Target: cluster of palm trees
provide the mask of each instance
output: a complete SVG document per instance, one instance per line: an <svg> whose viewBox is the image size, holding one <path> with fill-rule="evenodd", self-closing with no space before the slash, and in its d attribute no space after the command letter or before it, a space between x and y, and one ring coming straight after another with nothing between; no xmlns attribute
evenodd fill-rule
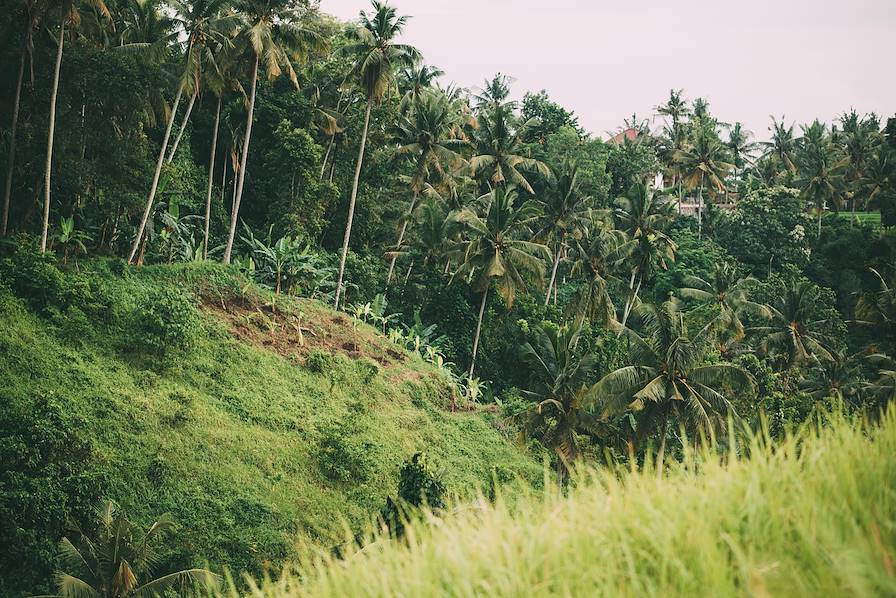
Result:
<svg viewBox="0 0 896 598"><path fill-rule="evenodd" d="M705 197L714 199L721 194L764 186L782 185L796 188L816 212L819 235L824 210L881 208L893 204L892 189L896 174L893 164L893 148L885 141L879 117L874 114L861 116L854 110L844 113L831 128L817 120L801 127L801 135L795 134L795 125L773 118L768 142L756 142L740 121L732 124L720 122L710 114L707 101L699 98L689 105L679 90L671 90L667 101L657 107L657 113L666 120L659 135L646 135L640 140L655 144L667 180L680 199L687 193L696 195L698 225L701 229Z"/></svg>
<svg viewBox="0 0 896 598"><path fill-rule="evenodd" d="M45 172L41 249L46 251L49 224L53 147L56 125L55 108L60 84L60 68L65 39L79 26L89 26L92 39L99 39L108 51L129 52L148 62L156 63L174 55L171 77L176 91L169 107L162 96L148 99L150 104L162 104L162 110L147 109L147 122L153 123L157 111L165 114L165 126L145 204L128 256L130 262L139 261L147 239L146 234L165 166L173 161L200 93L207 90L217 98L213 141L208 169L203 255L207 255L214 164L223 103L231 96L238 96L245 105L245 125L240 133L241 145L234 166L235 181L229 230L223 255L226 264L230 261L243 191L253 122L257 84L262 72L272 79L284 75L298 88L297 68L326 49L326 37L320 33L315 11L301 4L285 0L169 0L132 0L113 13L102 0L92 0L84 5L74 0L39 2L27 0L23 12L26 17L21 63L23 73L26 59L30 55L33 37L41 26L53 31L57 41L57 49L50 103ZM21 73L17 80L10 138L10 148L4 192L1 235L7 232L15 154L15 144L22 80ZM180 105L185 95L189 98L176 133L174 127ZM90 8L93 19L82 19L80 9Z"/></svg>

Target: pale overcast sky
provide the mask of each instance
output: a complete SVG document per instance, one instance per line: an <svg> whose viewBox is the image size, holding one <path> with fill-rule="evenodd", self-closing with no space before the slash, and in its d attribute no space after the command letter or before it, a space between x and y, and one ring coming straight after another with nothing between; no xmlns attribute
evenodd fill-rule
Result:
<svg viewBox="0 0 896 598"><path fill-rule="evenodd" d="M860 112L876 112L885 118L896 113L896 0L536 0L391 0L400 13L411 15L403 40L420 48L428 62L447 72L442 81L473 88L498 71L516 77L515 94L546 89L553 100L576 112L584 128L599 136L618 128L630 113L653 117L653 108L667 97L670 88L683 88L687 98L708 97L712 112L724 121L742 120L760 139L768 136L769 115L785 115L788 121L805 122L816 117L829 121L852 106ZM347 21L371 5L363 0L320 0L321 10Z"/></svg>

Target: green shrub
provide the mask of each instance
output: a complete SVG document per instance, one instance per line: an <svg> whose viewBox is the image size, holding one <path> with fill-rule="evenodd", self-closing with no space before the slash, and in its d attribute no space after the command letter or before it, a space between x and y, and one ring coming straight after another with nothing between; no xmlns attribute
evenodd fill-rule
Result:
<svg viewBox="0 0 896 598"><path fill-rule="evenodd" d="M68 521L85 522L100 497L104 483L92 443L83 436L84 424L76 421L64 400L54 397L38 397L32 400L21 400L7 395L0 403L0 522L0 547L0 572L18 571L18 575L0 576L0 596L11 596L23 591L38 593L48 590L58 541L65 530Z"/></svg>
<svg viewBox="0 0 896 598"><path fill-rule="evenodd" d="M316 349L312 349L309 353L305 361L305 367L312 372L318 374L323 374L332 370L335 365L335 360L333 355L322 350Z"/></svg>
<svg viewBox="0 0 896 598"><path fill-rule="evenodd" d="M362 484L370 480L377 467L379 447L368 438L368 429L359 417L351 415L326 423L321 430L321 437L318 448L318 462L321 474L334 481Z"/></svg>
<svg viewBox="0 0 896 598"><path fill-rule="evenodd" d="M138 301L131 315L133 319L133 344L137 349L146 348L158 355L163 356L172 351L181 351L189 349L194 343L200 329L201 321L197 310L188 296L177 290L165 287L150 287Z"/></svg>

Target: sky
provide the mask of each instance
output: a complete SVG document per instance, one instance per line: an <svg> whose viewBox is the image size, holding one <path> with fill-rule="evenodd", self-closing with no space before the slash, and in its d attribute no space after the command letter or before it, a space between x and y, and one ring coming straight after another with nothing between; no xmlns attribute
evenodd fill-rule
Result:
<svg viewBox="0 0 896 598"><path fill-rule="evenodd" d="M390 0L401 14L412 15L401 41L415 45L424 55L427 63L446 71L441 81L477 90L497 71L515 77L514 95L545 89L553 100L575 112L584 128L600 138L621 127L626 117L652 118L654 128L662 125L653 108L667 99L670 88L683 89L686 98L706 97L712 113L723 122L741 121L759 139L767 139L771 115L801 124L817 118L829 122L852 107L861 113L874 112L885 118L896 112L896 0ZM320 10L349 21L371 5L366 0L320 0Z"/></svg>

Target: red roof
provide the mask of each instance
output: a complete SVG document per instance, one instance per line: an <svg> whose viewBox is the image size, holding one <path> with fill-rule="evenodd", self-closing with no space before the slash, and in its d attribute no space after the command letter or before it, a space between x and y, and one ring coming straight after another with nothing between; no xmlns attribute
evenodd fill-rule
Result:
<svg viewBox="0 0 896 598"><path fill-rule="evenodd" d="M638 129L632 128L627 128L610 138L608 142L610 143L621 144L626 140L633 141L638 137L639 133Z"/></svg>

